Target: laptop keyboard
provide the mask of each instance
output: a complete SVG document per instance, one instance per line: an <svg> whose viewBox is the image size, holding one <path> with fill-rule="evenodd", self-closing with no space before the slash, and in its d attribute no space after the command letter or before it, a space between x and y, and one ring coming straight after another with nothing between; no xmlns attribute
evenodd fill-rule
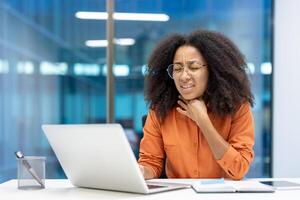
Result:
<svg viewBox="0 0 300 200"><path fill-rule="evenodd" d="M148 189L153 189L166 187L168 186L157 185L153 185L147 184Z"/></svg>

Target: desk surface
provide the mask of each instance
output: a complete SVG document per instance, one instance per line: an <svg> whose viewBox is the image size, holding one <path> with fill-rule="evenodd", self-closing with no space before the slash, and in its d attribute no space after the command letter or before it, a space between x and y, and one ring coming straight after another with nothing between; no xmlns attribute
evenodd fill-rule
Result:
<svg viewBox="0 0 300 200"><path fill-rule="evenodd" d="M74 200L81 199L127 199L162 199L166 200L183 199L206 199L217 200L221 199L226 200L226 199L231 200L253 199L257 200L262 199L282 200L283 199L299 199L300 194L300 190L285 190L277 191L274 193L219 193L209 194L197 193L192 189L184 189L148 195L135 194L129 193L109 191L90 189L78 188L73 186L68 180L62 179L55 179L51 180L46 180L46 189L38 190L17 190L17 180L11 180L0 185L0 199L19 199L26 200L45 199L43 200L52 199L70 199ZM300 183L300 178L294 179L284 179L274 179L277 180L288 180ZM259 180L275 180L273 179L256 179Z"/></svg>

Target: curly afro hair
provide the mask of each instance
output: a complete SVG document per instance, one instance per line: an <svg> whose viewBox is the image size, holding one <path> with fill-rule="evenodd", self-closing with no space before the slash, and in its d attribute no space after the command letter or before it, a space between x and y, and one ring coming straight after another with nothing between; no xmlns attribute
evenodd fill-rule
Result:
<svg viewBox="0 0 300 200"><path fill-rule="evenodd" d="M234 114L241 104L248 102L253 106L254 98L250 88L250 82L246 74L247 66L244 57L232 41L220 33L206 30L198 30L188 35L174 34L168 36L160 41L154 49L149 59L148 63L147 74L145 78L145 99L151 109L155 110L157 116L163 121L170 110L176 107L179 93L176 88L174 80L169 77L166 70L169 65L172 64L175 53L180 46L187 45L195 47L203 56L207 63L209 75L208 84L207 88L203 96L204 100L208 106L208 111L218 115L222 117L229 114Z"/></svg>

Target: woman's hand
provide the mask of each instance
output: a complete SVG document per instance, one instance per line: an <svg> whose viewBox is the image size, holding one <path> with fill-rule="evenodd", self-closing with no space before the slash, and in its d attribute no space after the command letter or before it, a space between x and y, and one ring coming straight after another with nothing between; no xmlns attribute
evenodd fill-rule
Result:
<svg viewBox="0 0 300 200"><path fill-rule="evenodd" d="M141 165L139 164L140 171L141 171L145 179L150 179L155 178L155 175L152 169L146 166Z"/></svg>
<svg viewBox="0 0 300 200"><path fill-rule="evenodd" d="M216 159L217 160L221 159L229 147L229 143L223 139L214 127L208 116L207 112L207 108L203 99L184 100L181 96L179 96L180 100L178 100L178 104L181 106L176 108L178 112L184 115L185 115L194 121L200 128L210 147Z"/></svg>
<svg viewBox="0 0 300 200"><path fill-rule="evenodd" d="M180 113L188 117L193 120L196 124L201 127L202 124L206 122L206 120L210 120L209 119L207 112L207 108L206 105L204 101L201 97L196 99L190 100L186 100L181 96L179 96L179 98L178 103L180 107L177 107L176 110Z"/></svg>

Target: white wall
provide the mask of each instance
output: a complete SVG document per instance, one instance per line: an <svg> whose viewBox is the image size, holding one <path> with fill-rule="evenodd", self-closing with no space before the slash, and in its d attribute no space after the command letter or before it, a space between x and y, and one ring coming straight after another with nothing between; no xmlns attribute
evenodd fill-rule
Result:
<svg viewBox="0 0 300 200"><path fill-rule="evenodd" d="M275 4L274 54L274 64L273 79L274 95L273 110L274 114L273 123L273 173L274 177L300 177L300 0L274 0Z"/></svg>

